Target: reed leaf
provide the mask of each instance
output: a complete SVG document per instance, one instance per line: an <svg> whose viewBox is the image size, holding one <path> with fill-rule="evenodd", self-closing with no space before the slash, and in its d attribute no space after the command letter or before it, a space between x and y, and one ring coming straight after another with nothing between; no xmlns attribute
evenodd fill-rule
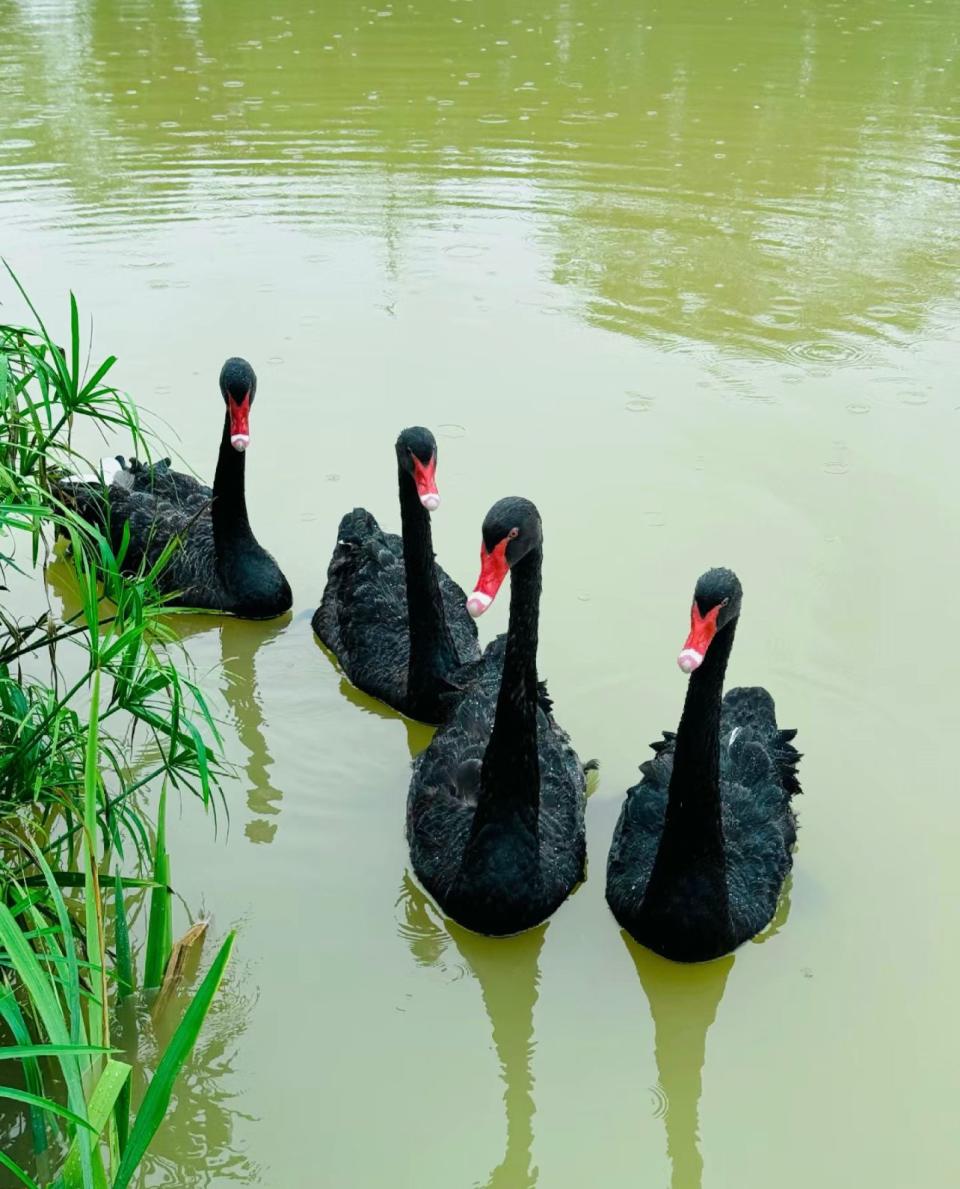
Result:
<svg viewBox="0 0 960 1189"><path fill-rule="evenodd" d="M177 1029L166 1048L148 1087L136 1116L112 1189L126 1189L137 1167L159 1127L168 1109L173 1085L183 1065L193 1048L226 969L235 939L235 933L231 932L227 937L187 1009Z"/></svg>
<svg viewBox="0 0 960 1189"><path fill-rule="evenodd" d="M164 970L172 948L172 913L171 898L167 888L169 881L169 863L165 841L166 791L164 788L160 798L154 856L153 877L156 885L151 892L144 974L144 989L158 989L162 984Z"/></svg>

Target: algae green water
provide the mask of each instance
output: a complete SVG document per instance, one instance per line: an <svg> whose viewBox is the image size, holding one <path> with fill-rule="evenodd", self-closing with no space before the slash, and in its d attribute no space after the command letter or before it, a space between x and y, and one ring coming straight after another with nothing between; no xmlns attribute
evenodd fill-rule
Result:
<svg viewBox="0 0 960 1189"><path fill-rule="evenodd" d="M274 624L189 620L186 644L225 720L225 748L241 773L226 789L232 817L216 835L191 802L170 826L175 885L192 912L210 911L216 935L238 924L237 959L144 1180L149 1186L578 1187L945 1189L960 1182L955 1110L960 1090L956 737L960 364L960 14L953 0L562 2L163 0L0 0L0 247L44 310L61 309L68 286L94 314L97 349L119 354L118 381L177 432L182 456L211 476L223 417L215 379L226 354L244 353L260 372L247 486L255 531L285 567L297 597L292 617ZM392 439L410 422L431 425L441 442L435 547L462 585L475 578L482 516L498 496L522 493L539 503L546 535L540 666L580 754L603 762L588 812L589 879L545 927L517 939L489 942L446 924L409 876L402 826L410 754L429 736L347 688L308 630L341 513L362 502L390 529L398 525ZM676 725L685 686L676 666L696 575L714 563L736 568L746 595L730 682L767 684L805 754L795 873L768 933L718 964L678 969L626 943L603 905L604 860L623 792L660 729ZM505 626L505 599L481 623L484 640ZM4 314L23 314L6 286Z"/></svg>

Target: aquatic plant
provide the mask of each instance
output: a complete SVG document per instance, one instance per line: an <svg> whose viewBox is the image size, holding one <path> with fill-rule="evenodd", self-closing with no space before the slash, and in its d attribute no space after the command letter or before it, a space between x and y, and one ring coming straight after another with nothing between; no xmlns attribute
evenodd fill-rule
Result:
<svg viewBox="0 0 960 1189"><path fill-rule="evenodd" d="M130 1065L113 1057L110 1022L118 1003L134 994L153 996L161 1009L183 969L176 957L204 931L198 926L174 948L164 816L166 789L187 790L213 811L219 778L218 733L209 708L161 616L168 611L155 582L170 549L149 570L122 577L123 554L56 497L55 478L92 467L73 442L81 427L125 431L137 453L149 456L149 441L132 400L107 382L114 356L91 368L83 357L78 305L71 294L68 346L57 345L13 273L9 274L34 315L37 329L0 324L0 587L44 604L39 614L19 617L0 607L0 1022L12 1040L0 1053L21 1084L0 1086L0 1096L28 1107L33 1161L30 1172L0 1150L0 1165L26 1186L50 1185L65 1189L120 1189L130 1183L167 1111L174 1082L195 1041L227 965L234 935L227 936L174 1032L136 1109L131 1106ZM39 566L53 557L56 536L62 536L79 610L58 618L49 603ZM141 992L137 992L126 900L147 890L151 898ZM145 807L146 791L161 788L156 825ZM140 874L120 876L120 864Z"/></svg>

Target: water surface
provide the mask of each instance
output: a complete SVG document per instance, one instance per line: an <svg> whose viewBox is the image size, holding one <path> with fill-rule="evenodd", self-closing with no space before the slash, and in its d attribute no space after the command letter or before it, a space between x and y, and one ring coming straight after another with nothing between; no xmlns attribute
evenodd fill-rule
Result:
<svg viewBox="0 0 960 1189"><path fill-rule="evenodd" d="M630 1187L685 1189L956 1184L958 803L955 789L957 512L960 21L953 0L565 2L233 0L0 0L0 246L44 311L62 311L68 286L95 317L96 347L120 355L118 374L194 468L212 476L222 417L215 377L226 354L247 355L261 376L248 470L253 524L294 585L294 615L273 625L194 619L181 625L241 776L227 787L231 823L218 831L188 802L171 827L175 885L192 913L211 912L215 936L239 926L235 965L145 1183L170 1186ZM546 528L540 666L581 755L603 761L589 812L590 878L550 923L522 938L492 943L447 924L409 877L402 827L409 758L428 736L348 688L309 633L340 514L361 502L392 528L398 524L392 440L408 423L432 425L441 444L435 546L461 584L475 578L481 518L494 499L516 492L538 502ZM676 725L684 690L676 665L696 575L715 563L735 567L746 590L730 681L768 685L803 751L800 839L793 879L772 929L729 959L688 971L626 944L602 901L605 855L622 796L660 729ZM505 599L482 622L484 639L505 626Z"/></svg>

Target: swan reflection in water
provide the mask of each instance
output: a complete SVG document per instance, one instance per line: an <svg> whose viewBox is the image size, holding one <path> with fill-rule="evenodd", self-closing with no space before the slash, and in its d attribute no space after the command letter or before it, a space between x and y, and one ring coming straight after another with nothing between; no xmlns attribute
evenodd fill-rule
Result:
<svg viewBox="0 0 960 1189"><path fill-rule="evenodd" d="M270 776L274 761L268 747L264 727L261 684L257 682L255 659L258 652L275 640L290 622L290 615L268 621L250 621L229 617L220 622L221 655L224 678L223 692L236 724L238 738L246 751L247 803L253 815L244 828L247 839L257 844L272 842L276 834L280 809L283 793L272 784Z"/></svg>
<svg viewBox="0 0 960 1189"><path fill-rule="evenodd" d="M394 720L402 724L406 731L408 751L413 759L427 747L435 732L435 726L407 718L382 701L358 689L344 674L335 655L311 632L312 639L316 648L327 660L340 678L339 691L346 700L364 712L383 719Z"/></svg>
<svg viewBox="0 0 960 1189"><path fill-rule="evenodd" d="M702 1189L703 1161L700 1149L699 1112L707 1034L716 1017L736 953L708 962L687 965L667 960L635 943L625 932L621 934L632 959L649 1004L655 1030L655 1056L658 1074L655 1112L664 1119L671 1172L670 1189ZM775 916L766 930L751 940L750 944L761 944L775 935L785 924L789 911L791 882L788 876Z"/></svg>
<svg viewBox="0 0 960 1189"><path fill-rule="evenodd" d="M258 653L277 640L291 622L291 613L269 620L256 621L212 614L173 612L163 617L164 623L190 654L190 640L218 632L220 647L219 669L223 675L221 690L247 758L241 765L247 777L247 803L252 815L245 828L246 837L253 843L271 843L275 836L283 793L270 782L274 760L267 743L261 689L265 686L257 680L256 659ZM61 602L60 617L67 620L81 612L81 605L73 569L69 563L57 559L45 571L48 588ZM206 663L195 657L197 669L206 669Z"/></svg>
<svg viewBox="0 0 960 1189"><path fill-rule="evenodd" d="M442 918L427 897L406 872L397 901L401 918L399 931L420 966L442 966L444 952L451 941L470 972L477 979L490 1023L504 1087L503 1097L506 1119L506 1149L503 1158L482 1183L485 1189L530 1189L537 1184L538 1170L532 1166L533 1121L535 1113L534 1080L530 1065L533 1051L533 1011L539 995L539 959L548 923L518 935L505 938L488 938L466 930Z"/></svg>

